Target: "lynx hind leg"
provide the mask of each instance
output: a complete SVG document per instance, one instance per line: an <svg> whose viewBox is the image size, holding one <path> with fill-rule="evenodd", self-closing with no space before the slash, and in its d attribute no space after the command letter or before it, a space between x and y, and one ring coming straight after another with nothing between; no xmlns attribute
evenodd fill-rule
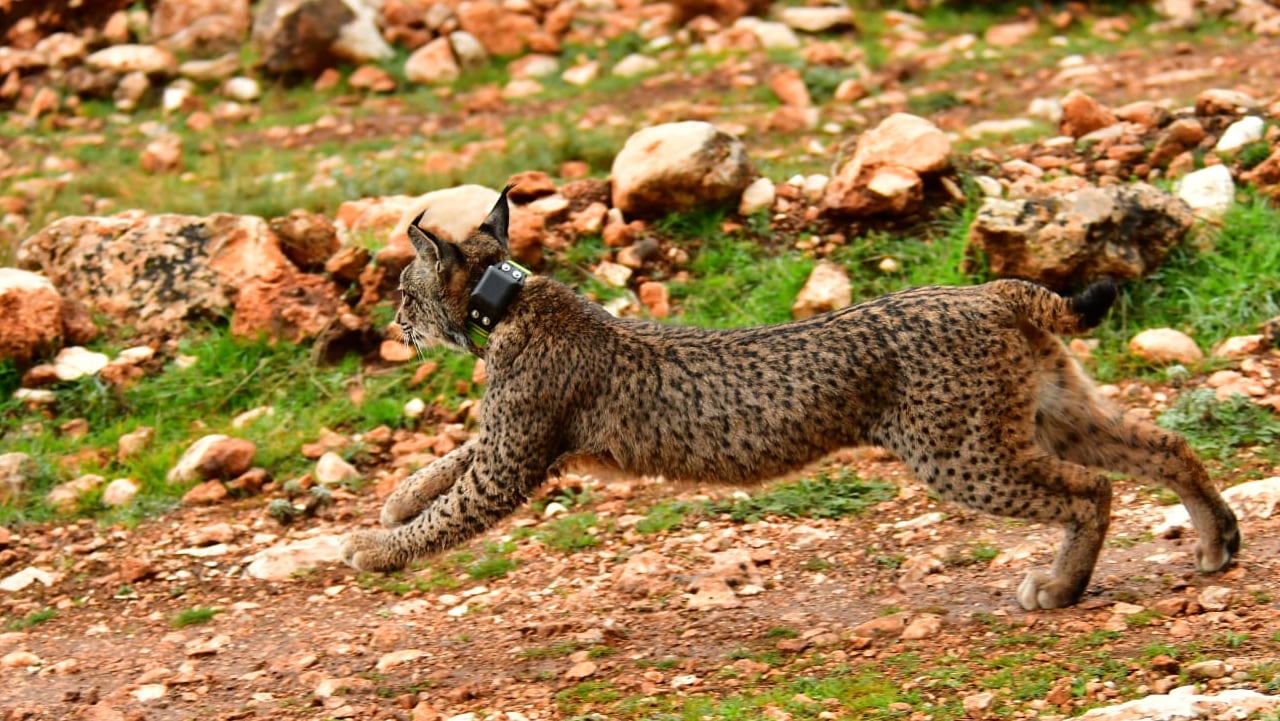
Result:
<svg viewBox="0 0 1280 721"><path fill-rule="evenodd" d="M1036 433L1038 445L1067 461L1161 482L1176 493L1188 511L1199 538L1195 552L1197 568L1203 572L1214 572L1226 567L1242 543L1236 516L1225 502L1194 452L1183 437L1145 420L1130 417L1097 395L1091 383L1075 362L1065 357L1055 368L1051 380L1041 391Z"/></svg>
<svg viewBox="0 0 1280 721"><path fill-rule="evenodd" d="M419 515L436 498L453 486L473 462L476 447L473 439L407 477L388 497L382 509L380 517L381 522L387 529L401 526Z"/></svg>

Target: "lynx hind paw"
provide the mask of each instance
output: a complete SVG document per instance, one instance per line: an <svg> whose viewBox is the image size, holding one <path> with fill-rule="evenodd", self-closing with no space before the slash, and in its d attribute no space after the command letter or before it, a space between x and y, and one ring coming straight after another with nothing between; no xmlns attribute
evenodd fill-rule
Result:
<svg viewBox="0 0 1280 721"><path fill-rule="evenodd" d="M399 570L406 565L400 554L394 552L394 543L391 533L379 530L367 531L353 531L346 535L343 541L341 551L343 559L348 565L360 571L373 572L389 572Z"/></svg>
<svg viewBox="0 0 1280 721"><path fill-rule="evenodd" d="M1016 596L1021 606L1028 611L1056 609L1074 604L1078 599L1066 588L1066 584L1056 581L1052 575L1044 572L1033 571L1028 573L1018 588Z"/></svg>
<svg viewBox="0 0 1280 721"><path fill-rule="evenodd" d="M1237 526L1232 526L1225 535L1225 538L1215 543L1202 539L1195 549L1196 565L1197 569L1204 573L1211 573L1223 570L1229 566L1241 546L1242 538Z"/></svg>

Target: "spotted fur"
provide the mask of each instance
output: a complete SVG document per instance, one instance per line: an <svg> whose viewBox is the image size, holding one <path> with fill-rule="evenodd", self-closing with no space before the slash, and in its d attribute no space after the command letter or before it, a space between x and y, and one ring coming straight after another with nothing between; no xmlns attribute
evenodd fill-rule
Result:
<svg viewBox="0 0 1280 721"><path fill-rule="evenodd" d="M464 541L491 527L527 500L562 459L586 456L633 473L679 480L747 483L775 477L843 447L872 443L889 449L942 498L989 513L1063 525L1066 536L1051 570L1029 573L1016 595L1027 609L1061 607L1078 601L1088 585L1110 520L1111 484L1098 468L1153 478L1173 489L1187 505L1198 534L1197 566L1208 573L1225 567L1241 544L1236 520L1183 437L1126 415L1103 400L1055 334L1080 334L1099 321L1115 298L1115 286L1105 281L1067 299L1034 284L1005 279L974 287L928 287L902 291L808 319L771 326L713 330L615 318L549 277L532 278L484 348L474 347L464 328L468 295L486 267L508 256L506 193L483 225L461 243L445 242L411 224L409 231L419 256L402 274L403 303L397 318L411 340L437 338L486 359L487 383L478 437L406 479L387 501L381 517L387 530L357 531L345 539L344 556L355 568L385 572Z"/></svg>

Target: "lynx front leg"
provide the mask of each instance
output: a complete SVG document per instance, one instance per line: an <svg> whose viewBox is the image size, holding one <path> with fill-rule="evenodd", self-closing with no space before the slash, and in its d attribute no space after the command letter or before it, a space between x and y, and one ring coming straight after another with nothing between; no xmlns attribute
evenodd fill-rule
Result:
<svg viewBox="0 0 1280 721"><path fill-rule="evenodd" d="M482 431L481 436L467 446L472 457L458 478L441 492L424 482L425 493L437 492L409 521L389 530L356 531L345 537L342 552L346 563L360 570L385 572L403 568L413 561L457 545L490 528L523 503L546 478L551 461L551 432L544 422L530 421L524 428L496 427Z"/></svg>
<svg viewBox="0 0 1280 721"><path fill-rule="evenodd" d="M476 450L476 443L473 439L407 477L388 497L381 511L381 523L389 529L400 526L419 515L435 499L456 483L473 463Z"/></svg>

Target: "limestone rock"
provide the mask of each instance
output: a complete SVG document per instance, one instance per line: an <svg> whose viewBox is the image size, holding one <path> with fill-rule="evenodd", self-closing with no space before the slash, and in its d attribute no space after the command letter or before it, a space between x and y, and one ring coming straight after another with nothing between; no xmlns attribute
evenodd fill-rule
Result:
<svg viewBox="0 0 1280 721"><path fill-rule="evenodd" d="M1176 193L1196 214L1211 218L1219 218L1235 202L1235 184L1229 168L1224 165L1214 165L1190 173L1180 179L1176 185Z"/></svg>
<svg viewBox="0 0 1280 721"><path fill-rule="evenodd" d="M148 426L140 426L133 431L121 435L118 441L117 459L120 463L136 455L149 445L155 435L155 429Z"/></svg>
<svg viewBox="0 0 1280 721"><path fill-rule="evenodd" d="M487 216L499 196L497 191L478 185L464 185L426 193L419 197L397 196L383 199L351 220L348 228L369 231L387 227L388 245L376 254L377 264L387 267L387 272L395 277L413 260L414 252L407 235L407 226L419 213L423 213L421 224L443 238L458 241L465 239ZM354 205L344 204L339 210L339 222L342 222L344 208L354 211Z"/></svg>
<svg viewBox="0 0 1280 721"><path fill-rule="evenodd" d="M923 198L923 176L938 173L949 168L951 144L949 137L930 121L910 114L896 112L859 138L853 157L840 169L837 175L825 188L822 199L822 207L825 211L848 215L898 214L912 212L918 208Z"/></svg>
<svg viewBox="0 0 1280 721"><path fill-rule="evenodd" d="M458 64L464 70L471 71L482 67L489 62L488 54L484 46L475 36L468 32L460 30L448 34L448 40Z"/></svg>
<svg viewBox="0 0 1280 721"><path fill-rule="evenodd" d="M767 177L760 177L751 183L743 192L739 205L738 211L740 215L749 216L758 212L771 209L776 199L776 188L773 182Z"/></svg>
<svg viewBox="0 0 1280 721"><path fill-rule="evenodd" d="M1165 364L1178 363L1186 365L1195 365L1203 361L1203 353L1192 339L1184 333L1170 328L1159 328L1141 331L1130 340L1129 349L1133 354L1150 363L1157 364Z"/></svg>
<svg viewBox="0 0 1280 721"><path fill-rule="evenodd" d="M671 589L669 578L672 572L671 562L660 553L653 551L643 551L632 556L613 572L613 586L622 593L640 597L657 596Z"/></svg>
<svg viewBox="0 0 1280 721"><path fill-rule="evenodd" d="M783 7L778 12L779 20L794 30L810 33L819 33L854 28L855 20L852 10L844 4L833 6L809 7Z"/></svg>
<svg viewBox="0 0 1280 721"><path fill-rule="evenodd" d="M309 271L319 270L340 246L336 229L331 221L323 215L296 208L286 216L272 219L268 225L278 237L282 251L299 268Z"/></svg>
<svg viewBox="0 0 1280 721"><path fill-rule="evenodd" d="M17 252L18 266L42 272L68 298L146 333L173 335L188 319L225 316L238 289L253 278L273 278L283 273L296 272L262 218L220 214L205 218L181 215L148 216L136 213L105 218L72 216L62 218L24 241Z"/></svg>
<svg viewBox="0 0 1280 721"><path fill-rule="evenodd" d="M1059 129L1063 135L1079 138L1095 131L1115 124L1118 120L1111 110L1088 95L1078 90L1073 90L1062 99L1063 116L1060 122Z"/></svg>
<svg viewBox="0 0 1280 721"><path fill-rule="evenodd" d="M27 481L32 475L35 469L31 458L28 454L19 452L0 453L0 504L6 503L19 497L25 487Z"/></svg>
<svg viewBox="0 0 1280 721"><path fill-rule="evenodd" d="M63 336L62 312L63 299L52 283L44 275L8 267L0 269L0 359L8 358L24 365L39 356L53 351L61 344Z"/></svg>
<svg viewBox="0 0 1280 721"><path fill-rule="evenodd" d="M841 266L825 261L818 264L811 273L792 306L792 317L798 319L807 318L818 314L847 306L852 302L852 285L846 270Z"/></svg>
<svg viewBox="0 0 1280 721"><path fill-rule="evenodd" d="M205 56L216 55L239 47L247 35L251 19L249 0L158 0L152 12L150 27L151 37L168 49L190 55L194 54Z"/></svg>
<svg viewBox="0 0 1280 721"><path fill-rule="evenodd" d="M1228 126L1215 146L1215 150L1219 152L1233 152L1246 145L1263 139L1265 127L1265 121L1259 116L1247 116Z"/></svg>
<svg viewBox="0 0 1280 721"><path fill-rule="evenodd" d="M405 76L410 82L422 84L439 84L450 83L459 78L461 71L448 38L441 37L433 40L414 51L405 62Z"/></svg>
<svg viewBox="0 0 1280 721"><path fill-rule="evenodd" d="M139 492L140 487L136 481L128 478L118 478L107 484L103 491L101 499L103 504L109 507L117 507L129 504Z"/></svg>
<svg viewBox="0 0 1280 721"><path fill-rule="evenodd" d="M1201 117L1208 116L1234 114L1254 109L1260 106L1260 102L1252 96L1241 91L1229 89L1214 88L1202 91L1197 97L1195 104L1196 114Z"/></svg>
<svg viewBox="0 0 1280 721"><path fill-rule="evenodd" d="M1101 276L1136 279L1159 267L1172 247L1183 239L1194 222L1187 206L1177 198L1150 185L1139 183L1131 185L1113 185L1101 188L1089 187L1063 195L1037 199L1008 200L986 197L968 233L968 247L984 252L995 276L1027 278L1058 289Z"/></svg>
<svg viewBox="0 0 1280 721"><path fill-rule="evenodd" d="M323 485L332 485L359 478L360 474L358 470L336 453L331 451L323 454L318 461L315 470L315 480Z"/></svg>
<svg viewBox="0 0 1280 721"><path fill-rule="evenodd" d="M296 343L316 337L332 326L334 322L346 309L341 300L341 292L332 282L320 276L294 273L271 279L254 279L241 288L236 298L230 331L235 335L247 338L265 337L273 342L283 339Z"/></svg>
<svg viewBox="0 0 1280 721"><path fill-rule="evenodd" d="M265 70L272 75L302 74L314 75L344 59L358 64L389 59L395 53L381 36L376 24L373 9L359 0L268 0L259 5L253 21L252 40L257 47Z"/></svg>
<svg viewBox="0 0 1280 721"><path fill-rule="evenodd" d="M54 486L46 496L46 501L51 505L63 510L68 510L74 508L79 499L95 490L105 482L105 478L95 474L87 474L74 479Z"/></svg>
<svg viewBox="0 0 1280 721"><path fill-rule="evenodd" d="M58 379L64 381L71 381L87 376L92 376L97 374L109 364L109 358L104 354L96 352L78 346L74 346L61 349L54 360L54 371Z"/></svg>
<svg viewBox="0 0 1280 721"><path fill-rule="evenodd" d="M85 60L86 64L93 69L110 71L121 75L133 72L139 72L149 75L172 75L176 72L178 64L176 56L168 50L160 47L148 45L123 44L108 47L90 54Z"/></svg>
<svg viewBox="0 0 1280 721"><path fill-rule="evenodd" d="M223 479L236 477L248 470L256 453L256 446L251 441L229 437L219 434L212 434L200 438L188 448L173 469L167 474L166 479L169 483L185 482L204 479Z"/></svg>
<svg viewBox="0 0 1280 721"><path fill-rule="evenodd" d="M287 581L298 571L324 563L333 563L342 560L341 549L342 537L335 535L323 535L289 543L276 545L254 554L249 560L246 570L249 575L257 579L273 581Z"/></svg>
<svg viewBox="0 0 1280 721"><path fill-rule="evenodd" d="M524 52L531 36L540 31L537 20L532 16L506 8L503 4L492 0L474 0L457 5L458 22L461 29L475 37L488 53L495 56L514 56Z"/></svg>
<svg viewBox="0 0 1280 721"><path fill-rule="evenodd" d="M613 206L629 217L643 217L716 205L738 200L754 173L742 141L703 121L685 121L644 128L631 136L614 160L611 172Z"/></svg>

